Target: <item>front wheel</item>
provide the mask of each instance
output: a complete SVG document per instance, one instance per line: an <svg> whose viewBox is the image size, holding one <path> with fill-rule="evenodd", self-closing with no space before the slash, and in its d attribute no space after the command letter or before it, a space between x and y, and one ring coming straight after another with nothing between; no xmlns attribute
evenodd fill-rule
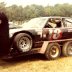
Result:
<svg viewBox="0 0 72 72"><path fill-rule="evenodd" d="M51 60L58 58L59 57L61 53L61 49L59 44L57 43L50 43L47 47L45 54L46 58L49 59L53 59Z"/></svg>
<svg viewBox="0 0 72 72"><path fill-rule="evenodd" d="M15 46L19 51L24 52L25 52L29 51L32 47L33 42L32 38L29 34L25 33L20 33L15 36L13 44L14 44L14 48Z"/></svg>

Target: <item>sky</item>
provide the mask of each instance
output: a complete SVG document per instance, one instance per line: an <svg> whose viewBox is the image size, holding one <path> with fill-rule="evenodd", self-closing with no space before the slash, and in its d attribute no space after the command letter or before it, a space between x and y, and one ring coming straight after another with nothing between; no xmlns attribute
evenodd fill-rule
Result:
<svg viewBox="0 0 72 72"><path fill-rule="evenodd" d="M4 2L8 5L6 6L10 6L14 4L18 5L22 5L23 7L27 5L35 4L44 6L51 5L60 4L67 3L72 4L72 0L0 0L0 2Z"/></svg>

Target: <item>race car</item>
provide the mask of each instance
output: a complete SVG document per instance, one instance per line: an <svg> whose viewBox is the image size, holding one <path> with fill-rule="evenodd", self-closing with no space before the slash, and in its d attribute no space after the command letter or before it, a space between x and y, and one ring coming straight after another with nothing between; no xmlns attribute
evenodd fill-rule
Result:
<svg viewBox="0 0 72 72"><path fill-rule="evenodd" d="M11 48L14 52L15 49L19 54L20 56L20 53L28 53L33 49L42 49L39 51L42 52L40 51L42 50L46 57L46 58L50 59L54 59L58 58L61 54L61 50L64 56L72 56L72 40L71 42L72 38L72 18L68 17L37 17L39 18L34 18L26 22L20 26L18 27L12 28L9 30L10 34ZM43 48L42 46L45 41L48 42L47 46L45 49L43 45Z"/></svg>

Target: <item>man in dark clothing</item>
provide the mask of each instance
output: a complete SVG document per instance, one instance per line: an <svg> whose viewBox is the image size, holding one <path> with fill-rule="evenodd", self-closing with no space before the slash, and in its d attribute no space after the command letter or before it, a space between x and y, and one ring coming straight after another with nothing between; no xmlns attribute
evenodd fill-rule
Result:
<svg viewBox="0 0 72 72"><path fill-rule="evenodd" d="M8 19L6 15L2 12L0 12L0 56L8 54L9 50L9 46L10 48L9 43L9 30Z"/></svg>

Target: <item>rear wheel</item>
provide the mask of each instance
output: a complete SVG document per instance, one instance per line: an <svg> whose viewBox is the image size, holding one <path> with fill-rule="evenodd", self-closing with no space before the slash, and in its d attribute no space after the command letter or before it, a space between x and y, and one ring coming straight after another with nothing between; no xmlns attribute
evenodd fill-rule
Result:
<svg viewBox="0 0 72 72"><path fill-rule="evenodd" d="M32 44L33 44L32 38L29 34L25 33L20 33L16 35L14 39L14 44L13 42L15 48L16 47L19 51L23 52L27 52L28 51L32 48Z"/></svg>
<svg viewBox="0 0 72 72"><path fill-rule="evenodd" d="M72 41L68 41L70 42L65 42L62 49L62 52L64 56L72 56Z"/></svg>
<svg viewBox="0 0 72 72"><path fill-rule="evenodd" d="M59 57L61 53L61 49L59 44L57 43L50 43L47 47L45 54L46 58L49 59L55 59Z"/></svg>

